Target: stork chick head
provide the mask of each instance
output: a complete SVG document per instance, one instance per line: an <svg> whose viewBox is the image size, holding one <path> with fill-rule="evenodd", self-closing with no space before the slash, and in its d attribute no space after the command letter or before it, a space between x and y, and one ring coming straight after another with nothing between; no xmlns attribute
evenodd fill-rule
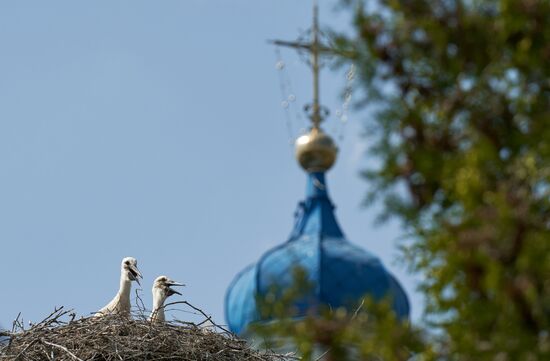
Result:
<svg viewBox="0 0 550 361"><path fill-rule="evenodd" d="M175 294L181 295L181 293L171 288L170 286L186 286L183 284L179 283L172 280L166 276L160 276L155 279L152 290L153 295L157 297L163 301L167 298Z"/></svg>
<svg viewBox="0 0 550 361"><path fill-rule="evenodd" d="M124 280L132 281L136 281L140 285L139 278L143 278L137 266L137 261L135 258L131 257L127 257L122 260L121 266L121 270L122 276L126 279Z"/></svg>

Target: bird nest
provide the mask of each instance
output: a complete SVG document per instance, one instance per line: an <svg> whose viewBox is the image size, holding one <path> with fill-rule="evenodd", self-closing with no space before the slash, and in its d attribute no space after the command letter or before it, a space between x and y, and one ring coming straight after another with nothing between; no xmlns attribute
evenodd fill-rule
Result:
<svg viewBox="0 0 550 361"><path fill-rule="evenodd" d="M6 336L10 339L4 345L0 344L0 361L30 360L41 361L66 361L149 360L208 360L212 361L221 360L227 361L238 360L274 361L296 359L290 355L281 355L270 352L260 352L250 347L247 342L237 338L231 333L207 319L213 328L205 328L191 322L173 321L164 323L150 322L141 317L132 320L118 316L92 317L75 320L74 314L61 308L55 311L45 319L24 331L21 323L10 332L0 332L0 337Z"/></svg>

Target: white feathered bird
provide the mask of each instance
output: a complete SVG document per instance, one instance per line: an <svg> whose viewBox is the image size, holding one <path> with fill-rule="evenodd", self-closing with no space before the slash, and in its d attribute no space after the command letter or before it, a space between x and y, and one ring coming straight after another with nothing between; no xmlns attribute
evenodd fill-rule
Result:
<svg viewBox="0 0 550 361"><path fill-rule="evenodd" d="M153 322L164 322L165 320L164 303L166 299L174 294L182 295L181 293L169 287L172 286L186 286L183 284L179 283L172 280L166 276L160 276L155 279L152 289L153 299L153 309L151 314L149 320Z"/></svg>
<svg viewBox="0 0 550 361"><path fill-rule="evenodd" d="M120 285L119 290L111 302L110 302L95 314L95 317L99 317L110 314L118 314L130 317L130 299L131 285L132 281L136 281L139 285L139 278L143 278L142 275L137 266L137 260L132 257L127 257L122 260L121 267Z"/></svg>

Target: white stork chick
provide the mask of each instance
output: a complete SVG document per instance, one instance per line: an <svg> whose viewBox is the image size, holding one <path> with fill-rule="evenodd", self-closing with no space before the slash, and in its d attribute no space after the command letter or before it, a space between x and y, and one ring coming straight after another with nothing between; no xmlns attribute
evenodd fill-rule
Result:
<svg viewBox="0 0 550 361"><path fill-rule="evenodd" d="M172 280L166 276L160 276L155 279L152 289L153 299L153 309L151 314L149 320L153 322L164 322L165 320L164 303L166 299L174 294L182 295L181 293L169 287L172 286L186 286L183 284L179 283Z"/></svg>
<svg viewBox="0 0 550 361"><path fill-rule="evenodd" d="M94 315L95 317L99 317L110 314L118 314L130 317L130 299L131 285L132 281L136 281L139 285L139 278L143 278L142 275L137 267L137 260L132 257L127 257L122 260L121 267L120 286L118 292L111 302L110 302Z"/></svg>

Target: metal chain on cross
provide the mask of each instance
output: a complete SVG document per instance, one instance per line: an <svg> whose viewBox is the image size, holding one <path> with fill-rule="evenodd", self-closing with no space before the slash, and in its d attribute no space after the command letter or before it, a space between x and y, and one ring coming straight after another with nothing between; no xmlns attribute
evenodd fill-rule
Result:
<svg viewBox="0 0 550 361"><path fill-rule="evenodd" d="M277 60L276 67L279 71L282 100L281 106L285 109L285 116L287 120L287 131L292 134L292 124L293 122L290 110L292 106L297 120L301 120L300 114L296 109L296 97L292 91L290 81L288 74L285 70L286 65L281 58L279 47L291 48L300 52L306 52L309 56L308 63L312 69L313 81L313 98L311 103L304 106L304 109L311 122L311 129L319 130L322 122L329 116L329 110L320 104L320 83L321 55L326 54L334 54L336 50L321 40L322 33L319 28L318 11L318 5L316 0L313 0L313 25L311 29L309 40L302 36L296 41L274 40L270 42L277 46L276 50ZM346 75L346 83L344 91L344 97L342 105L335 112L339 127L335 127L334 132L339 142L342 142L344 137L344 130L348 120L348 112L350 104L352 92L352 84L355 77L355 67L352 65Z"/></svg>
<svg viewBox="0 0 550 361"><path fill-rule="evenodd" d="M298 50L306 50L310 55L310 60L313 76L313 100L311 104L307 104L304 108L310 120L311 120L313 129L319 129L321 123L328 115L328 109L320 105L320 97L319 93L320 85L320 63L319 58L321 52L327 52L328 48L320 43L320 34L318 20L318 8L317 1L314 1L313 10L313 17L312 38L310 42L300 41L294 42L279 40L271 41L274 45L291 48Z"/></svg>
<svg viewBox="0 0 550 361"><path fill-rule="evenodd" d="M281 106L284 110L285 116L285 123L288 134L289 145L293 146L296 136L293 130L293 124L302 122L302 117L300 112L298 111L296 103L296 96L293 90L291 78L287 70L286 71L287 66L282 57L279 47L275 47L276 62L275 67L278 73L281 96Z"/></svg>
<svg viewBox="0 0 550 361"><path fill-rule="evenodd" d="M336 110L335 114L339 121L339 129L337 137L339 144L343 143L345 132L345 128L348 122L349 106L350 108L352 98L353 90L353 84L355 77L356 69L354 64L351 64L349 69L346 73L346 84L344 90L343 98L343 102L340 109Z"/></svg>

